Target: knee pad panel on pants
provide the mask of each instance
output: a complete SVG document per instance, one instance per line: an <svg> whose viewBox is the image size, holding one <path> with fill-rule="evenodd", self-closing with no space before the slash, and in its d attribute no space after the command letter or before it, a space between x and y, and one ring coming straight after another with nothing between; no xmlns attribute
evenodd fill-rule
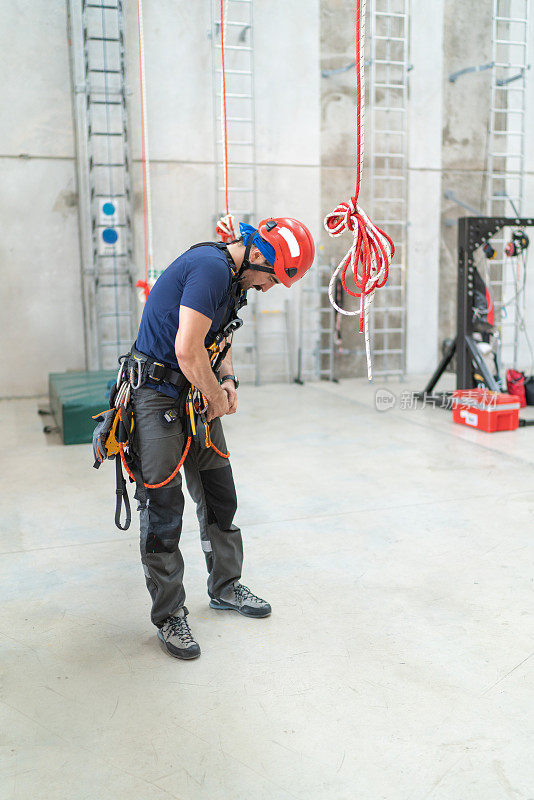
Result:
<svg viewBox="0 0 534 800"><path fill-rule="evenodd" d="M217 524L221 530L229 530L237 509L237 499L231 466L228 464L221 468L204 470L200 471L200 475L208 510L208 522Z"/></svg>
<svg viewBox="0 0 534 800"><path fill-rule="evenodd" d="M146 553L174 552L177 548L181 532L182 517L184 506L184 498L180 487L163 487L159 489L148 490L149 499L147 508L141 514L141 537Z"/></svg>

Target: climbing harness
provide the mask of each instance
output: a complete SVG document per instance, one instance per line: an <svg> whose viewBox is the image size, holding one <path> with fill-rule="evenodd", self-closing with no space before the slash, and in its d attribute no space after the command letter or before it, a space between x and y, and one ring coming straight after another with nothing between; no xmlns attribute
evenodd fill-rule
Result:
<svg viewBox="0 0 534 800"><path fill-rule="evenodd" d="M331 304L338 313L348 316L359 316L359 332L364 332L368 378L372 380L372 368L369 331L369 313L376 289L383 287L387 283L389 269L395 250L394 245L390 237L373 223L358 203L363 168L364 146L365 83L364 61L366 0L356 0L356 61L357 65L356 102L356 185L355 192L348 202L341 202L324 218L324 228L331 237L338 237L346 230L353 231L353 244L332 274L329 285L329 296ZM359 309L353 311L342 308L335 300L336 282L340 275L343 288L349 295L360 299ZM349 289L346 283L346 274L349 266L353 275L356 291Z"/></svg>
<svg viewBox="0 0 534 800"><path fill-rule="evenodd" d="M145 267L145 275L144 280L138 280L136 286L140 289L139 298L144 304L149 293L157 278L153 265L153 248L151 202L150 181L150 169L148 131L146 115L146 98L145 75L144 44L143 13L142 0L138 0L138 29L139 51L140 92L142 148L142 173L143 195L144 243Z"/></svg>
<svg viewBox="0 0 534 800"><path fill-rule="evenodd" d="M221 48L221 109L220 113L221 123L221 137L223 144L223 165L224 187L225 202L226 214L219 219L216 225L216 234L220 237L222 242L226 243L237 238L235 221L234 216L230 213L229 208L228 173L228 126L226 86L225 53L225 42L227 27L226 22L228 1L220 0L220 26Z"/></svg>
<svg viewBox="0 0 534 800"><path fill-rule="evenodd" d="M133 346L130 352L120 357L117 378L111 388L109 408L93 417L97 423L93 433L93 445L94 467L98 469L105 459L115 459L116 477L116 499L115 524L120 530L127 531L131 522L131 513L126 481L122 472L122 466L131 481L136 483L136 495L140 509L145 507L148 499L147 490L160 488L170 483L182 468L200 424L204 427L204 446L211 449L222 458L229 458L229 452L224 453L217 448L211 439L210 424L206 417L208 402L200 390L189 382L182 373L143 353ZM176 467L163 481L152 485L144 482L134 446L135 432L135 418L131 402L132 393L144 385L148 381L155 384L167 383L183 391L183 407L179 415L182 420L186 442ZM225 251L232 276L232 303L229 314L207 348L210 364L213 371L217 373L232 343L233 334L242 326L243 322L236 313L246 302L246 293L241 290L237 282L235 266L224 245L217 242L207 242L196 245L192 248L209 245ZM123 525L120 520L123 502L125 509L125 519ZM174 417L167 422L172 423Z"/></svg>

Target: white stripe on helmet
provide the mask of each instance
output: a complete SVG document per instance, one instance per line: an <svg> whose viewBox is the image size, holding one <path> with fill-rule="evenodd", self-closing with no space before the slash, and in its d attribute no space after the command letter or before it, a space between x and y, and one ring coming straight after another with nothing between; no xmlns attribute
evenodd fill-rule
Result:
<svg viewBox="0 0 534 800"><path fill-rule="evenodd" d="M294 257L300 255L300 247L298 242L293 232L289 228L285 227L278 227L277 230L282 236L286 241L289 247L291 257Z"/></svg>

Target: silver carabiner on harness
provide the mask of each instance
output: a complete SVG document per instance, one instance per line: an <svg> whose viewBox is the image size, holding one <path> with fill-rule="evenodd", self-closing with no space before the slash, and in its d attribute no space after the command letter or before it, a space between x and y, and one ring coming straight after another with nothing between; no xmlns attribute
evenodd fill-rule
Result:
<svg viewBox="0 0 534 800"><path fill-rule="evenodd" d="M142 365L140 361L137 357L133 356L135 363L135 365L130 366L129 371L129 382L132 389L136 390L140 388L142 384ZM137 378L135 381L134 379L137 371Z"/></svg>

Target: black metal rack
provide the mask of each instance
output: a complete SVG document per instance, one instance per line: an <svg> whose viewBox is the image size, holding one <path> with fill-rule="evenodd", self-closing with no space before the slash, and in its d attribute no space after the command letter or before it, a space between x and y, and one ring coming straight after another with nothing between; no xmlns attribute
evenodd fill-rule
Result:
<svg viewBox="0 0 534 800"><path fill-rule="evenodd" d="M516 227L521 228L534 226L534 218L498 216L500 217L463 217L458 220L458 257L457 322L456 336L439 363L423 392L415 393L416 398L435 403L440 402L445 406L445 399L452 393L448 392L433 393L436 385L456 353L456 389L474 389L473 362L489 390L499 391L500 389L481 355L473 335L474 331L473 314L475 264L473 256L476 249L485 243L501 229L505 227Z"/></svg>

